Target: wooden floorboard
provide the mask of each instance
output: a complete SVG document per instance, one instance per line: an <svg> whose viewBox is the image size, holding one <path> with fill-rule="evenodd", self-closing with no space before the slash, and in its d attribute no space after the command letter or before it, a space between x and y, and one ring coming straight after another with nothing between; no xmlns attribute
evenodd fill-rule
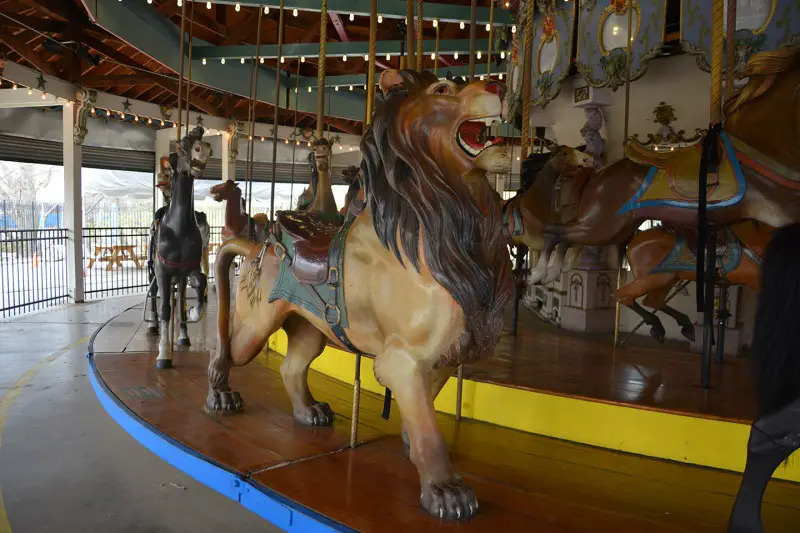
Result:
<svg viewBox="0 0 800 533"><path fill-rule="evenodd" d="M187 446L277 492L336 521L362 531L450 531L625 532L700 532L723 531L741 477L737 474L667 462L590 447L471 421L456 422L450 415L438 416L456 468L475 489L481 505L479 516L468 522L456 524L441 522L420 510L418 478L413 465L403 456L397 407L389 421L381 419L382 398L376 394L362 393L359 448L348 450L352 387L312 371L308 379L316 399L330 403L338 418L333 428L306 428L295 423L277 370L282 357L264 353L248 367L234 369L230 382L244 397L247 407L244 414L212 418L204 413L207 353L175 352L175 369L156 372L151 353L96 354L97 369L110 388L138 416ZM766 531L800 531L800 485L775 481L768 488L763 509Z"/></svg>

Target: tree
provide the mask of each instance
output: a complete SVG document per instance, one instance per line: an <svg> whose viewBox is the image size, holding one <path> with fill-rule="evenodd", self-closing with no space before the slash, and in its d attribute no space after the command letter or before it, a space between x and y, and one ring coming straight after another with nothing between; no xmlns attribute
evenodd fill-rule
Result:
<svg viewBox="0 0 800 533"><path fill-rule="evenodd" d="M8 218L14 220L18 229L36 229L38 225L38 218L35 214L35 210L37 194L49 184L55 171L53 167L26 163L0 162L0 200L6 200L6 214ZM4 228L11 220L4 220Z"/></svg>

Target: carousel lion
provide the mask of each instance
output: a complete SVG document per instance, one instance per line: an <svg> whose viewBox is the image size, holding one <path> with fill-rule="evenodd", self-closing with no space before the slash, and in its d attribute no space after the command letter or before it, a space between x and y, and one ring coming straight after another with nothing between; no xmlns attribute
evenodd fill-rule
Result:
<svg viewBox="0 0 800 533"><path fill-rule="evenodd" d="M219 305L217 350L209 362L209 392L206 408L210 413L234 412L243 407L242 397L229 386L230 365L246 365L262 351L269 336L282 327L288 335L288 350L280 371L297 421L309 425L331 424L335 416L328 405L314 399L306 381L309 366L330 339L340 346L375 356L374 370L377 380L395 394L409 445L409 454L420 475L422 506L432 515L449 519L468 518L479 509L474 492L453 470L432 403L456 366L493 352L503 326L502 308L511 297L512 278L499 201L484 172L507 172L511 161L507 147L489 135L489 126L503 115L503 86L494 82L476 82L461 87L427 73L391 70L383 73L379 82L385 97L361 143L365 200L349 210L343 226L332 226L312 213L280 212L270 239L265 245L234 238L221 247L216 265ZM245 255L232 317L230 311L228 268L236 255Z"/></svg>

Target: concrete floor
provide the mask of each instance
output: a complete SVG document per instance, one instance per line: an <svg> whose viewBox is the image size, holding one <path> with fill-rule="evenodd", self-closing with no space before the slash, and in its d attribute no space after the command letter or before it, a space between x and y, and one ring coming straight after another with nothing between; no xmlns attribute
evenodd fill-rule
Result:
<svg viewBox="0 0 800 533"><path fill-rule="evenodd" d="M86 355L88 338L103 321L143 299L137 296L68 306L0 322L0 533L79 532L276 532L280 530L232 501L192 479L152 454L124 432L106 413L97 400L88 380Z"/></svg>

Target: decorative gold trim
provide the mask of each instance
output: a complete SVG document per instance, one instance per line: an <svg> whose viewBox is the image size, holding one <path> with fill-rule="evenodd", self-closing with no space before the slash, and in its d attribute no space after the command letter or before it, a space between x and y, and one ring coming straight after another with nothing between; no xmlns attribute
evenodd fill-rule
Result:
<svg viewBox="0 0 800 533"><path fill-rule="evenodd" d="M606 7L599 20L597 28L597 37L599 49L604 56L609 56L612 50L606 50L603 43L603 28L607 18L613 14L621 15L627 13L628 5L626 4L623 10L619 11L618 12L613 2ZM627 43L630 48L641 30L641 9L637 1L632 1L632 7L636 16L635 30L631 36L631 42Z"/></svg>
<svg viewBox="0 0 800 533"><path fill-rule="evenodd" d="M554 41L555 43L555 57L553 63L553 69L558 62L559 57L560 35L557 29L555 29L551 39L545 40L540 35L540 40L537 51L536 60L536 64L537 74L540 75L546 72L551 72L554 70L544 71L541 69L540 56L544 45Z"/></svg>
<svg viewBox="0 0 800 533"><path fill-rule="evenodd" d="M764 23L759 29L755 30L750 29L745 31L751 31L754 35L758 35L766 31L772 20L776 11L777 7L778 0L771 0L770 11ZM723 24L723 36L727 35L727 24Z"/></svg>

